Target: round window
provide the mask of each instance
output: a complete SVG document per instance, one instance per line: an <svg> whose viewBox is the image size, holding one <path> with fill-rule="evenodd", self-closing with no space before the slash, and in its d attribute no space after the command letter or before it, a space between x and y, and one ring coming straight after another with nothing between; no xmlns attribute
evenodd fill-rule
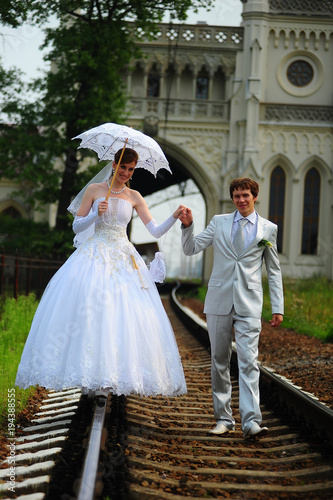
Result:
<svg viewBox="0 0 333 500"><path fill-rule="evenodd" d="M277 79L279 84L284 91L289 94L296 97L303 97L312 95L319 90L323 83L325 74L324 65L317 55L309 51L301 50L296 50L298 51L289 52L282 58L277 68Z"/></svg>
<svg viewBox="0 0 333 500"><path fill-rule="evenodd" d="M289 65L287 71L287 78L291 84L297 87L304 87L312 81L314 73L312 66L306 61L302 60L296 60Z"/></svg>

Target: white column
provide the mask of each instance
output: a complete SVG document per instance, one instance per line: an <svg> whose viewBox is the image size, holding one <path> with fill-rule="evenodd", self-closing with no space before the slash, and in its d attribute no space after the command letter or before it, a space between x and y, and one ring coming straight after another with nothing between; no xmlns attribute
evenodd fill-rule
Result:
<svg viewBox="0 0 333 500"><path fill-rule="evenodd" d="M144 97L147 97L148 85L148 73L145 68L143 82L144 93Z"/></svg>
<svg viewBox="0 0 333 500"><path fill-rule="evenodd" d="M214 71L212 68L209 72L209 76L208 93L208 100L212 100L213 94L213 85Z"/></svg>
<svg viewBox="0 0 333 500"><path fill-rule="evenodd" d="M129 95L131 95L132 89L132 72L130 71L128 71L127 76L127 90Z"/></svg>

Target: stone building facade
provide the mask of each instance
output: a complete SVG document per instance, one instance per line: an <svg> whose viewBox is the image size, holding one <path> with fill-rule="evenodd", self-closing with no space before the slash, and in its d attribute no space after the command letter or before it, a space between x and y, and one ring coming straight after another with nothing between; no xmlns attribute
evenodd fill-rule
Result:
<svg viewBox="0 0 333 500"><path fill-rule="evenodd" d="M206 204L207 223L215 213L231 212L234 208L228 193L229 181L238 176L250 176L260 183L257 211L279 225L279 252L284 275L304 277L320 274L333 279L333 160L332 156L333 102L333 3L327 0L242 0L243 10L241 27L179 24L162 24L155 39L147 41L137 31L136 36L143 55L131 65L124 79L130 99L128 124L144 131L157 139L170 161L177 181L177 171L193 179L201 192ZM202 278L208 279L212 262L212 252L206 251ZM0 191L0 212L11 204L5 186ZM47 212L50 219L55 210Z"/></svg>

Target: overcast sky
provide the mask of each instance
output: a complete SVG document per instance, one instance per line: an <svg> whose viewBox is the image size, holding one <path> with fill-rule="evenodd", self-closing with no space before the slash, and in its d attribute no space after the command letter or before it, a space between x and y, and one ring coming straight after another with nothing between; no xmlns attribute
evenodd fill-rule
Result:
<svg viewBox="0 0 333 500"><path fill-rule="evenodd" d="M43 61L43 55L39 48L43 41L43 33L36 27L32 27L26 25L14 30L0 25L0 55L2 62L6 69L15 66L21 69L27 76L28 81L41 75L38 70L46 67ZM186 23L206 22L211 25L239 26L241 21L242 4L240 0L216 0L215 5L209 13L206 9L200 9L198 14L190 14ZM164 20L167 22L168 18Z"/></svg>

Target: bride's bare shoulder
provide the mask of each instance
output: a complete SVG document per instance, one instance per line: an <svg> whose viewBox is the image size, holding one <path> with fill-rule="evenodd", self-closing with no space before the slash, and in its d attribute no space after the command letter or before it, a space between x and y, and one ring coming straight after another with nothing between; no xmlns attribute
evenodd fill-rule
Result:
<svg viewBox="0 0 333 500"><path fill-rule="evenodd" d="M133 206L134 206L139 203L140 203L144 200L142 196L139 191L128 188L128 195L130 198L132 202Z"/></svg>
<svg viewBox="0 0 333 500"><path fill-rule="evenodd" d="M102 190L106 190L107 188L105 181L100 183L94 183L89 185L86 190L90 195L93 195Z"/></svg>
<svg viewBox="0 0 333 500"><path fill-rule="evenodd" d="M130 187L128 190L129 195L135 198L139 199L143 198L139 191L131 189Z"/></svg>
<svg viewBox="0 0 333 500"><path fill-rule="evenodd" d="M89 201L92 203L97 199L104 196L107 191L107 188L105 183L94 183L87 186L83 199L85 201Z"/></svg>
<svg viewBox="0 0 333 500"><path fill-rule="evenodd" d="M86 189L86 192L93 192L102 184L98 183L92 183L94 184L89 184Z"/></svg>
<svg viewBox="0 0 333 500"><path fill-rule="evenodd" d="M88 187L88 188L90 187L95 190L100 188L104 188L106 187L106 183L105 181L103 182L90 184Z"/></svg>

